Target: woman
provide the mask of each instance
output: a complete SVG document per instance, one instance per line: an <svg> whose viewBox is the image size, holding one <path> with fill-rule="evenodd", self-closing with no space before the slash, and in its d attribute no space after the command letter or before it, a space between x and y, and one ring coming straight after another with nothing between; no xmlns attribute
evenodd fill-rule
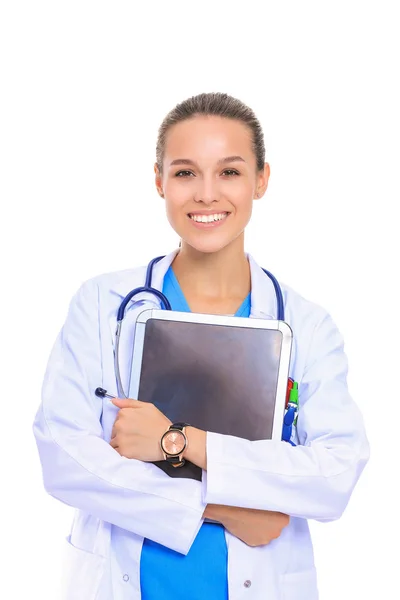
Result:
<svg viewBox="0 0 400 600"><path fill-rule="evenodd" d="M188 446L183 457L204 469L203 481L169 478L151 462L164 459L159 440L172 423L154 405L135 400L100 400L93 392L99 385L110 390L116 389L113 355L117 309L123 297L132 289L143 285L145 269L141 268L101 276L84 283L71 302L68 317L52 351L43 387L43 399L34 424L47 492L77 509L68 542L69 572L64 586L65 597L72 600L191 599L315 600L318 596L315 569L307 519L327 521L339 518L367 461L369 450L361 415L349 395L346 382L347 363L340 334L327 313L283 285L285 316L294 333L290 373L299 384L299 413L293 440L297 446L269 440L254 442L186 427ZM175 310L267 318L276 318L275 292L269 279L244 249L244 230L251 217L254 198L261 198L267 189L269 174L260 124L248 106L225 94L202 94L181 103L167 115L159 131L155 176L157 191L165 201L168 220L182 241L179 250L171 253L154 267L153 286L165 292ZM126 311L125 337L121 337L121 377L126 382L136 314L155 303L155 298L143 293L141 307ZM207 518L219 521L220 525L203 521Z"/></svg>

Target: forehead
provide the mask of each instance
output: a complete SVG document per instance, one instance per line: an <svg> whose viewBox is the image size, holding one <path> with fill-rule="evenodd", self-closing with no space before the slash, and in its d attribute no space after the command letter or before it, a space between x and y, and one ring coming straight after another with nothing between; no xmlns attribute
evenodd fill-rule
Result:
<svg viewBox="0 0 400 600"><path fill-rule="evenodd" d="M167 133L164 159L169 162L177 158L185 158L197 160L206 159L210 160L215 159L217 160L224 156L235 155L241 155L247 161L254 160L251 130L244 124L237 120L213 116L197 116L174 125Z"/></svg>

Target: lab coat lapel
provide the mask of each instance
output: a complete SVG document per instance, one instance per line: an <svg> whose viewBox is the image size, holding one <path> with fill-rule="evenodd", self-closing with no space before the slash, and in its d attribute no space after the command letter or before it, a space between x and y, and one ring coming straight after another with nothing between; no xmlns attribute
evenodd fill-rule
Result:
<svg viewBox="0 0 400 600"><path fill-rule="evenodd" d="M256 262L250 254L247 254L250 266L251 276L251 307L250 318L277 319L277 300L274 286L270 278Z"/></svg>

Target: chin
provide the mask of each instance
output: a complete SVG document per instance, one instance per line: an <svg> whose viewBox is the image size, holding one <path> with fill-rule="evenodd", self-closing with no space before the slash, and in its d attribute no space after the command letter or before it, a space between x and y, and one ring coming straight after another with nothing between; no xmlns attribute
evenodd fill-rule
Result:
<svg viewBox="0 0 400 600"><path fill-rule="evenodd" d="M204 236L203 239L197 239L193 240L188 237L187 238L183 238L185 243L189 246L194 250L200 253L207 254L211 254L219 252L234 242L237 238L231 239L208 239Z"/></svg>

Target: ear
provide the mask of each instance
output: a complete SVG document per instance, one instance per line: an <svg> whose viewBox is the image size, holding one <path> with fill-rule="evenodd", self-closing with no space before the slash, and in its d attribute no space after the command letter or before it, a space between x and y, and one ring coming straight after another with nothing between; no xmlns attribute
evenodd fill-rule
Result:
<svg viewBox="0 0 400 600"><path fill-rule="evenodd" d="M159 170L157 163L154 164L155 179L155 183L158 193L161 197L164 197L163 189L162 184L162 177Z"/></svg>
<svg viewBox="0 0 400 600"><path fill-rule="evenodd" d="M267 189L270 175L270 167L268 163L265 163L262 170L258 172L257 177L257 182L255 195L255 199L260 199L265 193Z"/></svg>

